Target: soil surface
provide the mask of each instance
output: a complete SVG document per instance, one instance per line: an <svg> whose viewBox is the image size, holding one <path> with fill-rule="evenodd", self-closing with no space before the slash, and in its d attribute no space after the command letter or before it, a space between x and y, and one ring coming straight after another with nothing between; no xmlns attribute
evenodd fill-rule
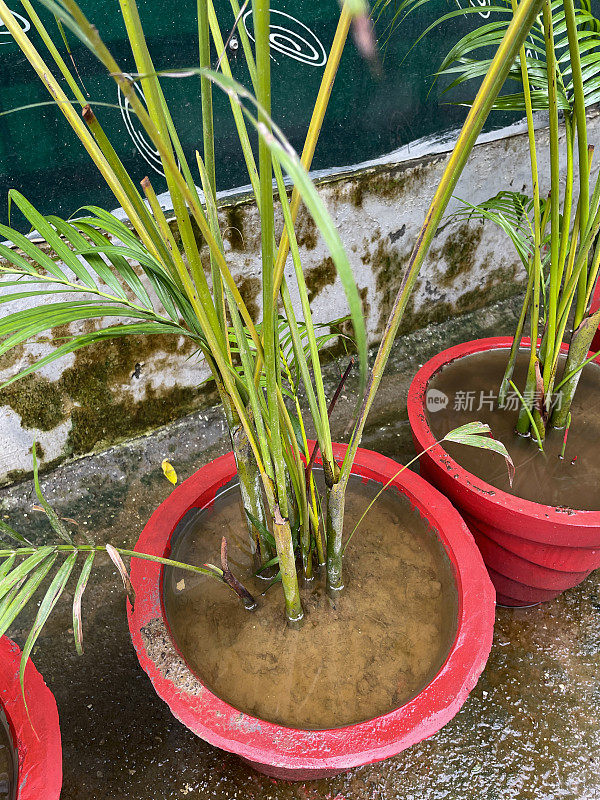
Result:
<svg viewBox="0 0 600 800"><path fill-rule="evenodd" d="M515 429L519 405L518 396L509 394L505 409L498 408L496 400L508 357L508 350L504 349L470 355L449 364L436 374L429 383L428 392L433 389L444 393L449 398L445 408L427 413L428 421L435 439L440 439L452 429L471 421L478 420L489 424L494 437L504 443L516 467L516 474L511 488L504 459L487 451L446 442L443 447L466 470L497 488L521 498L548 505L583 510L600 510L600 461L599 455L600 435L600 366L592 363L584 368L571 409L573 421L569 430L564 458L560 458L565 430L548 429L542 454L536 440L516 434ZM522 350L518 357L513 381L523 394L529 352Z"/></svg>
<svg viewBox="0 0 600 800"><path fill-rule="evenodd" d="M14 769L13 748L6 725L6 721L3 713L0 709L0 800L12 800L14 793Z"/></svg>
<svg viewBox="0 0 600 800"><path fill-rule="evenodd" d="M404 496L393 490L383 492L357 529L344 558L344 590L334 603L326 594L323 574L301 587L305 618L299 631L288 628L283 617L283 593L279 583L260 596L268 583L255 576L237 485L231 487L208 509L199 512L180 533L170 557L188 563L219 563L220 538L227 537L230 568L259 602L257 610L249 613L230 589L211 578L169 568L164 579L166 615L179 650L200 679L221 699L253 716L290 727L329 728L351 724L385 714L414 697L438 673L456 636L457 596L452 566L436 535ZM346 539L382 485L356 478L349 483L344 524Z"/></svg>

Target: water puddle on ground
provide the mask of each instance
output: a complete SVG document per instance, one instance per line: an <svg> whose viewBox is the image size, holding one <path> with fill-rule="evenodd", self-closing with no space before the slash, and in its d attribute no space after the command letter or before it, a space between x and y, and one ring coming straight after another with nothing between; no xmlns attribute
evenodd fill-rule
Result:
<svg viewBox="0 0 600 800"><path fill-rule="evenodd" d="M0 708L0 800L13 800L15 787L14 785L15 777L13 747L4 715Z"/></svg>
<svg viewBox="0 0 600 800"><path fill-rule="evenodd" d="M446 442L443 447L465 469L493 486L524 499L549 505L584 510L600 510L600 460L597 455L600 444L600 367L592 363L584 368L572 407L572 423L568 436L564 459L559 459L565 431L549 430L544 445L545 455L540 453L537 443L514 432L518 411L517 398L509 399L510 409L498 410L495 402L508 358L508 349L470 355L449 364L433 377L428 388L442 391L449 399L444 409L426 414L433 434L438 440L452 429L471 421L478 420L489 424L494 437L505 444L516 466L516 476L511 490L504 460L486 451ZM528 353L522 350L518 357L513 381L522 394L525 383ZM563 361L557 370L560 377Z"/></svg>
<svg viewBox="0 0 600 800"><path fill-rule="evenodd" d="M345 590L335 604L326 596L323 575L301 589L306 620L300 630L291 630L284 621L282 585L274 585L259 601L259 609L248 613L228 588L210 578L167 569L164 582L167 617L176 643L194 672L217 696L246 713L290 727L329 728L360 722L388 712L415 696L439 671L455 637L457 598L452 566L434 532L402 495L390 490L384 492L362 523L349 546L344 561ZM255 577L237 487L233 487L219 496L211 509L197 514L180 532L170 557L197 564L207 561L218 564L221 536L228 538L230 567L257 598L265 588L265 582ZM352 478L347 497L345 529L348 534L382 485Z"/></svg>

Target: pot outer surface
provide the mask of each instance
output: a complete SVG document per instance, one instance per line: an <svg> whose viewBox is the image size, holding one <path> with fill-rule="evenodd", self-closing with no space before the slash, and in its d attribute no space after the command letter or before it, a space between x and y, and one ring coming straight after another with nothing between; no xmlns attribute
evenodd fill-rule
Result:
<svg viewBox="0 0 600 800"><path fill-rule="evenodd" d="M455 572L458 596L457 634L448 656L435 678L414 698L401 707L375 719L353 725L327 730L298 730L258 719L229 706L204 687L177 651L166 622L162 600L162 566L148 561L133 559L131 576L136 594L135 608L128 607L128 618L134 647L159 696L167 702L173 714L191 730L217 747L236 753L255 768L274 777L297 781L330 776L354 767L384 759L435 733L457 713L482 672L491 648L494 618L494 592L479 553L462 520L450 503L416 474L406 470L391 483L403 492L438 534ZM217 492L237 475L232 452L206 465L177 488L152 516L135 547L138 551L164 556L169 554L171 537L188 512L209 505ZM383 483L397 473L399 465L386 457L359 449L352 472ZM346 446L335 445L335 457L342 460Z"/></svg>
<svg viewBox="0 0 600 800"><path fill-rule="evenodd" d="M14 800L15 793L16 763L13 740L13 738L1 706L0 707L0 800Z"/></svg>
<svg viewBox="0 0 600 800"><path fill-rule="evenodd" d="M420 456L421 474L449 498L466 521L480 549L497 592L497 602L509 606L526 606L552 599L565 590L578 584L593 570L600 567L600 511L575 509L561 504L548 505L521 498L490 484L463 468L442 443ZM435 443L436 437L430 426L427 408L429 387L434 384L433 378L447 365L459 359L488 350L509 350L512 341L508 336L474 341L445 350L429 361L418 371L409 389L408 412L416 451L421 452ZM437 399L429 395L430 409ZM527 347L530 340L524 339L521 346ZM500 458L491 454L490 459Z"/></svg>
<svg viewBox="0 0 600 800"><path fill-rule="evenodd" d="M29 716L23 702L19 677L21 652L17 645L5 636L0 641L0 701L12 739L16 756L16 791L15 800L59 800L62 783L62 752L58 712L54 697L30 658L27 664L24 677L25 694Z"/></svg>

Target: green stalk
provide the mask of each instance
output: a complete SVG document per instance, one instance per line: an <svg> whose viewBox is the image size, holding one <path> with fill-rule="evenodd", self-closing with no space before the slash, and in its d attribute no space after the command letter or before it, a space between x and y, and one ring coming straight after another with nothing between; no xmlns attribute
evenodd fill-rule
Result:
<svg viewBox="0 0 600 800"><path fill-rule="evenodd" d="M283 230L287 233L306 330L314 379L311 380L308 366L301 343L289 292L283 280L281 287L281 294L286 315L290 324L290 331L297 361L300 368L308 402L324 461L324 472L333 475L333 452L325 392L318 348L309 300L292 219L290 207L288 203L281 171L278 167L275 172L285 226Z"/></svg>
<svg viewBox="0 0 600 800"><path fill-rule="evenodd" d="M164 151L168 157L163 163L167 183L184 250L188 259L195 287L213 330L224 345L225 336L219 322L214 303L210 293L185 200L175 175L179 176L179 170L175 164L169 129L163 106L163 100L154 66L148 50L135 0L119 0L122 14L138 72L142 75L141 83L149 116L156 129Z"/></svg>
<svg viewBox="0 0 600 800"><path fill-rule="evenodd" d="M569 45L569 58L571 67L573 86L573 105L577 128L579 163L579 192L581 212L581 230L585 231L588 223L589 211L589 175L586 113L580 52L579 40L573 0L564 0L563 5Z"/></svg>
<svg viewBox="0 0 600 800"><path fill-rule="evenodd" d="M274 222L273 175L271 153L263 135L259 140L259 160L262 266L263 330L264 365L265 369L267 400L272 455L275 472L276 500L272 508L274 532L280 564L288 620L292 623L302 618L303 614L300 599L288 515L285 470L282 448L279 411L277 396L279 384L279 349L276 345L276 306L273 302L273 256ZM256 0L253 4L257 77L257 98L259 105L258 124L270 131L271 97L270 30L270 15L269 0Z"/></svg>
<svg viewBox="0 0 600 800"><path fill-rule="evenodd" d="M375 361L357 423L343 463L341 480L347 484L366 421L379 385L399 326L422 265L444 212L479 134L514 61L530 30L541 7L542 0L522 0L501 42L478 92L445 169L419 234L391 312Z"/></svg>
<svg viewBox="0 0 600 800"><path fill-rule="evenodd" d="M114 195L118 203L125 211L134 229L150 252L154 251L154 245L127 194L98 145L49 68L30 41L3 0L0 0L0 19L20 48L74 131Z"/></svg>
<svg viewBox="0 0 600 800"><path fill-rule="evenodd" d="M253 455L249 438L221 382L217 380L217 385L226 414L233 450L235 455L242 500L246 514L251 546L257 570L263 567L274 555L264 533L267 529L267 522L263 499L261 475ZM246 331L243 327L238 310L229 290L225 288L231 319L238 345L253 422L266 473L271 482L273 478L272 465L259 395L253 381L253 363L247 339ZM222 251L222 241L218 221L216 198L205 165L197 152L196 155L206 200L207 214L211 230ZM229 361L232 355L228 348Z"/></svg>
<svg viewBox="0 0 600 800"><path fill-rule="evenodd" d="M152 240L154 247L149 249L156 257L168 260L168 256L154 226L146 208L131 178L127 172L95 116L87 100L81 91L78 84L34 9L29 0L21 0L22 5L61 73L82 108L82 115L99 146L101 151L113 170L117 179L130 201Z"/></svg>
<svg viewBox="0 0 600 800"><path fill-rule="evenodd" d="M335 79L344 49L352 19L351 4L345 0L342 9L313 110L306 138L301 156L301 162L306 169L310 169L326 111L328 106ZM285 230L280 242L275 265L274 292L273 296L275 300L282 279L290 243ZM290 212L294 224L300 207L300 194L294 186L290 203Z"/></svg>
<svg viewBox="0 0 600 800"><path fill-rule="evenodd" d="M212 193L216 198L216 176L214 142L214 126L212 92L212 83L204 74L200 76L201 93L202 122L203 140L203 159ZM211 69L210 29L207 0L197 0L198 33L199 41L199 62L201 68ZM214 302L221 327L225 331L225 305L221 274L217 263L211 252L211 272Z"/></svg>
<svg viewBox="0 0 600 800"><path fill-rule="evenodd" d="M157 256L159 251L164 259L165 254L161 244L160 236L157 235L147 210L131 178L127 172L91 109L87 100L81 91L78 84L34 9L29 0L22 0L22 5L61 73L82 108L82 115L106 159L112 168L117 178L151 237L156 249L151 248L151 252Z"/></svg>
<svg viewBox="0 0 600 800"><path fill-rule="evenodd" d="M532 101L525 48L523 44L519 52L521 75L526 112L534 210L534 248L532 266L533 281L530 320L530 351L525 392L526 397L534 397L536 382L537 345L540 309L540 296L542 281L541 247L542 237L542 224L540 208L539 179ZM522 328L526 317L522 312L517 331L511 350L507 372L510 368L512 378L511 359L515 362L520 344ZM525 434L529 428L529 417L522 408L517 421L517 430ZM513 17L517 11L517 5L516 0L512 0ZM508 386L503 383L507 391Z"/></svg>
<svg viewBox="0 0 600 800"><path fill-rule="evenodd" d="M559 272L560 228L560 179L558 111L556 76L556 60L552 14L550 0L545 0L543 8L543 21L546 52L549 105L550 165L551 169L551 192L550 196L551 210L550 228L551 242L550 276L549 280L547 318L546 323L547 341L552 350L556 341L558 300L560 291ZM549 387L552 368L552 359L545 358L543 368L543 378L544 388ZM582 202L579 220L583 219L584 208ZM587 167L587 143L584 163ZM578 136L580 134L578 118Z"/></svg>
<svg viewBox="0 0 600 800"><path fill-rule="evenodd" d="M248 133L240 107L234 98L230 96L230 104L238 136L246 164L250 182L252 186L257 204L260 210L260 200L259 177ZM233 77L219 25L212 0L207 0L210 27L214 43L221 60L220 67L223 74L229 78Z"/></svg>
<svg viewBox="0 0 600 800"><path fill-rule="evenodd" d="M279 561L279 565L284 592L286 616L289 624L293 627L299 624L303 618L303 613L298 584L290 525L288 520L283 518L277 504L274 509L273 530Z"/></svg>
<svg viewBox="0 0 600 800"><path fill-rule="evenodd" d="M559 267L558 280L560 286L564 276L564 272L570 237L571 220L573 193L574 173L573 154L575 130L570 118L569 114L565 113L566 144L567 156L567 167L565 187L565 195L563 205L561 240L559 256Z"/></svg>
<svg viewBox="0 0 600 800"><path fill-rule="evenodd" d="M531 301L534 282L534 272L533 263L530 263L529 276L524 300L511 347L507 364L500 387L498 399L498 404L500 408L504 408L509 387L509 383L513 376L514 369L522 338L526 317Z"/></svg>

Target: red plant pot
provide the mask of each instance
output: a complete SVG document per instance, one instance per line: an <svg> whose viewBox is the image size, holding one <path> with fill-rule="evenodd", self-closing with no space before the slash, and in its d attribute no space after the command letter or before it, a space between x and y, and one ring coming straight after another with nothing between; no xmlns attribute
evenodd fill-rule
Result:
<svg viewBox="0 0 600 800"><path fill-rule="evenodd" d="M392 484L406 496L439 535L453 566L458 594L457 636L440 671L418 696L396 710L369 721L330 730L297 730L257 719L226 704L202 685L177 651L164 613L162 584L163 568L159 564L133 558L131 577L136 594L135 609L128 608L130 632L141 665L148 674L158 695L168 704L173 714L194 733L223 750L234 752L258 770L276 778L302 780L330 776L354 767L385 759L434 734L458 712L482 672L491 648L495 610L494 591L479 553L463 521L449 502L414 472L404 470ZM203 467L177 488L155 512L146 525L136 545L137 551L167 557L174 531L188 510L206 507L212 503L218 490L234 478L237 470L232 452ZM393 460L365 450L357 451L353 473L384 483L400 468ZM341 460L347 447L335 444L333 453ZM169 668L165 669L164 651L170 651ZM179 681L172 680L175 671Z"/></svg>
<svg viewBox="0 0 600 800"><path fill-rule="evenodd" d="M0 704L6 717L17 759L17 785L16 800L59 800L62 783L62 753L58 711L54 697L30 658L25 671L24 682L27 709L23 700L19 674L21 652L18 646L6 637L1 637L0 642Z"/></svg>
<svg viewBox="0 0 600 800"><path fill-rule="evenodd" d="M525 606L552 599L565 590L579 584L593 570L600 567L600 511L583 511L545 505L522 499L494 487L468 472L449 456L442 445L436 445L420 458L421 474L449 498L465 519L480 549L497 592L497 602L509 606ZM471 341L445 350L427 362L417 373L410 386L408 397L408 414L417 453L436 443L426 417L425 404L427 388L432 377L447 364L465 356L490 350L510 348L512 341L508 336ZM522 344L528 347L530 339L523 339Z"/></svg>

